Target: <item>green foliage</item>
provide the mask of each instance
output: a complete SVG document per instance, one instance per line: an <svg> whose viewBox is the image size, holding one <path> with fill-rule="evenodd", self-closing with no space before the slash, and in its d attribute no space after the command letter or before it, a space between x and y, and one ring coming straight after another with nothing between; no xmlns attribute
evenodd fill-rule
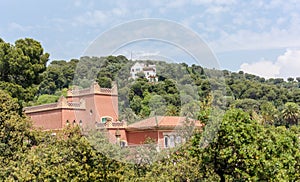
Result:
<svg viewBox="0 0 300 182"><path fill-rule="evenodd" d="M7 90L12 96L17 98L21 101L29 101L33 98L37 91L36 86L40 83L42 79L41 75L46 69L46 64L49 57L49 53L44 53L41 44L33 39L26 38L24 39L20 39L15 42L15 45L12 45L3 41L0 44L0 89Z"/></svg>
<svg viewBox="0 0 300 182"><path fill-rule="evenodd" d="M259 109L260 103L257 101L253 99L238 99L240 100L236 100L232 105L236 108L243 109L241 110L248 111L250 114L252 111L256 111L256 113Z"/></svg>
<svg viewBox="0 0 300 182"><path fill-rule="evenodd" d="M75 70L77 64L79 60L73 59L68 62L64 61L52 61L45 72L43 74L43 81L40 83L39 88L39 94L53 94L58 90L60 90L64 88L69 88L74 78Z"/></svg>
<svg viewBox="0 0 300 182"><path fill-rule="evenodd" d="M204 116L210 112L204 111L195 111L196 107L199 109L207 97L212 97L211 105L223 109L227 109L231 107L241 108L251 114L253 110L257 113L261 114L261 104L265 102L271 102L274 106L276 110L281 110L286 102L300 103L300 92L299 85L295 80L286 82L282 79L272 79L266 80L257 76L249 74L243 72L235 73L224 70L224 71L204 69L200 66L194 65L167 63L159 61L144 61L148 64L156 64L159 83L150 83L144 78L140 78L136 80L129 80L129 71L134 62L126 59L124 56L110 56L106 57L83 57L78 60L74 59L68 62L64 61L52 61L45 72L42 75L44 79L39 86L39 94L54 94L60 92L60 90L69 88L73 84L77 85L83 88L89 87L92 81L96 80L101 86L111 88L113 80L118 84L120 101L119 102L120 112L130 108L137 117L147 117L152 114L156 113L160 115L166 114L171 115L188 114L205 120ZM0 87L10 91L14 97L25 99L33 98L38 87L32 87L24 89L20 86L5 82L1 82ZM284 124L282 117L276 115L276 121L271 121L277 125ZM159 95L160 99L160 107L153 106L152 97L156 101ZM3 52L8 49L10 45L3 44ZM187 110L194 108L193 114ZM141 97L139 100L135 96ZM148 97L145 96L148 92Z"/></svg>
<svg viewBox="0 0 300 182"><path fill-rule="evenodd" d="M135 158L135 164L123 163L123 156L131 157L127 152L133 149L123 149L116 145L110 144L101 132L97 131L93 134L82 136L79 127L66 128L55 135L46 132L38 135L29 129L28 121L17 114L18 104L9 96L3 92L1 96L1 104L0 121L7 121L1 124L2 142L0 146L1 152L0 158L2 162L0 173L0 180L31 181L67 181L71 179L78 181L205 181L293 181L300 180L299 174L300 154L299 142L300 130L298 126L294 126L289 129L284 127L264 126L252 119L248 113L235 109L227 111L220 124L209 122L203 132L196 132L186 144L173 151L166 151L161 153L162 157L156 155L156 144L150 140L147 142L148 148L134 148L140 158ZM267 103L262 105L263 108L273 107ZM210 115L208 119L218 120ZM221 112L213 110L209 112ZM208 136L215 134L215 137Z"/></svg>
<svg viewBox="0 0 300 182"><path fill-rule="evenodd" d="M300 175L296 172L299 167L299 133L288 130L283 127L269 127L265 128L256 121L251 119L248 114L239 110L233 109L226 113L218 131L216 138L213 141L202 148L195 146L193 153L201 159L202 163L199 169L203 174L205 179L214 174L218 176L220 181L271 181L281 181L285 180L290 181L298 180ZM201 140L201 136L193 141L196 146Z"/></svg>
<svg viewBox="0 0 300 182"><path fill-rule="evenodd" d="M271 102L266 101L264 102L260 105L260 111L263 118L263 124L273 124L277 121L278 121L279 114L277 109L275 107Z"/></svg>
<svg viewBox="0 0 300 182"><path fill-rule="evenodd" d="M257 141L261 135L259 134L262 129L256 122L251 120L249 116L239 110L233 110L228 112L227 112L218 131L217 137L204 151L203 156L205 163L209 165L215 173L219 176L221 181L225 181L227 175L231 175L235 179L245 180L247 179L249 180L254 176L248 175L255 172L254 170L256 169L258 164L256 159L258 154L255 148L257 148ZM210 153L212 155L206 155Z"/></svg>
<svg viewBox="0 0 300 182"><path fill-rule="evenodd" d="M57 102L59 98L59 96L53 95L44 94L39 96L37 101L36 104L37 105L39 105L44 104Z"/></svg>
<svg viewBox="0 0 300 182"><path fill-rule="evenodd" d="M10 174L6 178L7 180L26 181L67 181L71 180L78 181L112 181L120 178L118 171L121 165L94 150L85 138L81 136L79 128L67 128L56 136L48 135L44 135L46 141L33 148L25 154L21 156L22 158L11 170Z"/></svg>
<svg viewBox="0 0 300 182"><path fill-rule="evenodd" d="M221 71L205 69L200 66L152 61L145 61L150 64L156 64L159 82L151 83L142 75L136 80L129 80L129 70L134 63L123 56L93 57L84 57L67 61L53 61L46 67L49 56L43 49L39 42L32 39L21 39L16 41L14 46L0 39L0 135L0 180L15 181L177 181L299 181L300 155L299 144L300 130L298 125L300 97L299 78L288 78L287 82L280 78L266 80L257 76L241 72L236 73L225 70ZM20 113L23 104L36 98L35 104L41 104L55 102L61 95L65 95L68 88L77 85L82 88L89 87L93 80L98 82L101 87L111 88L113 80L117 82L119 90L120 119L124 119L131 123L142 118L155 115L181 115L198 119L206 124L204 131L197 132L181 147L172 152L161 153L165 157L157 156L156 146L151 142L147 142L148 148L135 148L141 158L133 158L137 164L123 163L121 156L127 155L130 150L122 149L116 145L110 145L99 131L86 137L81 135L79 128L67 128L54 136L47 132L43 133L30 129L30 121ZM224 109L234 108L226 112L225 116L221 117ZM40 97L34 97L38 93Z"/></svg>
<svg viewBox="0 0 300 182"><path fill-rule="evenodd" d="M31 145L35 143L35 138L33 132L30 131L31 124L28 118L23 117L19 115L19 106L16 99L11 98L8 94L1 90L0 91L0 162L0 179L2 179L10 172L10 168L9 164L13 161L17 161L21 160L19 155L29 150Z"/></svg>
<svg viewBox="0 0 300 182"><path fill-rule="evenodd" d="M99 77L97 80L98 84L99 82L100 87L107 88L112 88L112 80L110 78L104 77Z"/></svg>
<svg viewBox="0 0 300 182"><path fill-rule="evenodd" d="M284 109L282 111L282 117L287 124L289 125L293 125L297 124L298 126L299 115L300 111L299 109L299 105L296 104L291 102L287 102L284 106Z"/></svg>

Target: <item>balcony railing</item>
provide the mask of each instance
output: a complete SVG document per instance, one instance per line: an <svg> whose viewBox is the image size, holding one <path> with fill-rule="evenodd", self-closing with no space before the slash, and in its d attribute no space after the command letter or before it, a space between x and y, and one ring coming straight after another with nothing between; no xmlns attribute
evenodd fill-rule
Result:
<svg viewBox="0 0 300 182"><path fill-rule="evenodd" d="M119 128L126 127L126 123L121 121L118 121L114 122L108 122L104 123L100 122L96 122L95 125L96 129L112 128Z"/></svg>

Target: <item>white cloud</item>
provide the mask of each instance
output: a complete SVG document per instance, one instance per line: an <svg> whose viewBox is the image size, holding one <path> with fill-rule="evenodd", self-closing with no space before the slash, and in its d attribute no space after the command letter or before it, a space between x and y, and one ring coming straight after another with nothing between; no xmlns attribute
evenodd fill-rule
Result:
<svg viewBox="0 0 300 182"><path fill-rule="evenodd" d="M175 0L173 1L172 1L166 5L170 8L176 8L184 6L187 2L184 0Z"/></svg>
<svg viewBox="0 0 300 182"><path fill-rule="evenodd" d="M30 30L34 27L28 26L24 26L14 22L13 22L9 24L8 28L11 30L13 30L25 32Z"/></svg>
<svg viewBox="0 0 300 182"><path fill-rule="evenodd" d="M95 27L100 25L101 26L105 26L113 24L120 23L119 21L123 18L127 16L129 14L129 10L125 7L117 7L107 10L100 10L96 9L94 10L90 10L74 18L72 24L74 26L88 26Z"/></svg>
<svg viewBox="0 0 300 182"><path fill-rule="evenodd" d="M270 26L271 22L271 20L266 18L258 18L254 21L255 23L256 25L257 23L258 28L262 30L268 28Z"/></svg>
<svg viewBox="0 0 300 182"><path fill-rule="evenodd" d="M300 39L299 34L300 26L297 28L280 29L275 27L268 31L260 32L256 32L249 30L239 30L235 33L223 32L222 36L218 40L209 42L210 46L217 52L222 52L238 50L251 50L268 49L272 49L290 47L300 47Z"/></svg>
<svg viewBox="0 0 300 182"><path fill-rule="evenodd" d="M75 0L74 3L75 8L76 7L80 7L82 3L81 2L80 0Z"/></svg>
<svg viewBox="0 0 300 182"><path fill-rule="evenodd" d="M123 55L129 59L136 60L155 60L156 57L161 57L161 55L160 51L152 51L146 50L148 51L142 50L134 50L136 51L129 50L125 48L126 49L121 49L113 53L115 54L112 55Z"/></svg>
<svg viewBox="0 0 300 182"><path fill-rule="evenodd" d="M240 67L241 70L248 73L253 74L267 78L276 77L279 73L280 67L272 62L271 61L267 61L263 60L263 61L256 62L251 64L245 63L243 63Z"/></svg>
<svg viewBox="0 0 300 182"><path fill-rule="evenodd" d="M232 4L236 2L235 0L193 0L192 2L195 4L201 4L199 5L210 4L225 5L227 5Z"/></svg>
<svg viewBox="0 0 300 182"><path fill-rule="evenodd" d="M224 13L228 11L229 9L227 7L221 6L211 6L213 7L209 7L206 11L206 13L212 14L215 15L220 13Z"/></svg>
<svg viewBox="0 0 300 182"><path fill-rule="evenodd" d="M113 8L112 10L112 14L118 16L124 16L127 12L127 10L126 9L118 8Z"/></svg>
<svg viewBox="0 0 300 182"><path fill-rule="evenodd" d="M300 4L293 2L287 3L283 1L275 1L271 3L267 3L264 1L254 1L250 3L251 4L242 2L237 5L229 6L222 6L226 12L228 8L227 12L222 14L221 21L216 21L212 26L219 28L218 33L208 41L211 47L217 52L222 52L240 50L248 50L271 49L293 47L295 48L300 47L300 39L299 35L300 25L300 13L299 15ZM207 20L203 23L208 24L212 22L212 21ZM212 14L216 17L218 11ZM223 25L231 27L228 29ZM216 6L211 6L215 8Z"/></svg>
<svg viewBox="0 0 300 182"><path fill-rule="evenodd" d="M253 74L267 78L281 77L283 78L294 77L299 77L300 75L300 50L292 50L288 49L284 54L279 56L275 62L263 60L249 64L248 63L244 63L240 66L240 70L244 71L245 72Z"/></svg>
<svg viewBox="0 0 300 182"><path fill-rule="evenodd" d="M103 24L107 22L110 17L105 13L103 11L97 10L93 10L95 11L89 11L82 15L77 17L74 22L73 25L84 25L95 26Z"/></svg>
<svg viewBox="0 0 300 182"><path fill-rule="evenodd" d="M300 75L300 50L288 50L284 53L285 54L278 57L276 64L280 66L280 76L287 78L288 77L299 77Z"/></svg>
<svg viewBox="0 0 300 182"><path fill-rule="evenodd" d="M151 52L149 51L135 51L134 53L133 51L132 58L132 59L137 60L149 59L150 58L156 57L160 55L160 51Z"/></svg>

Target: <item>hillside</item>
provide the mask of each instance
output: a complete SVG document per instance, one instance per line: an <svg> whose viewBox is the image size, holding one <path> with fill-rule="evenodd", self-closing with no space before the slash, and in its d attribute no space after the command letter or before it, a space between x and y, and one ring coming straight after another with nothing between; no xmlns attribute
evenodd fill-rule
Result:
<svg viewBox="0 0 300 182"><path fill-rule="evenodd" d="M20 39L13 45L0 40L0 181L166 181L300 181L300 148L299 107L300 97L299 78L289 78L287 82L282 79L266 79L242 72L236 73L225 70L209 70L197 65L178 64L149 60L143 62L149 65L156 65L156 73L157 81L149 81L146 74L137 74L139 78L135 80L130 78L130 69L137 61L132 61L123 56L93 57L83 57L79 59L53 61L47 66L49 54L45 53L40 43L32 39ZM131 163L124 162L123 158L116 160L112 155L122 156L127 155L126 150L116 144L110 144L102 137L102 132L96 132L90 135L83 135L79 125L68 126L60 131L55 135L50 131L33 130L31 120L23 114L22 108L27 105L36 105L45 103L54 102L70 88L75 87L88 87L92 81L96 81L103 87L111 87L116 83L118 87L119 97L119 106L122 118L130 122L153 115L179 115L197 118L205 124L203 130L190 132L192 136L178 147L159 151L151 140L144 143L148 148L128 148L139 152L140 156L131 156L135 162Z"/></svg>
<svg viewBox="0 0 300 182"><path fill-rule="evenodd" d="M199 119L204 119L201 111L205 105L210 105L219 109L226 110L233 107L242 109L250 113L254 112L260 116L262 121L279 125L286 124L280 113L286 108L285 104L295 105L299 105L300 101L300 79L289 78L287 82L279 78L267 80L261 77L241 72L236 73L225 70L212 70L203 68L197 65L178 64L152 60L144 61L132 61L123 56L98 57L83 57L78 60L64 61L52 61L43 74L43 80L39 85L38 97L33 98L39 104L54 101L52 95L57 95L56 98L74 85L82 87L88 87L92 81L96 80L102 87L111 87L114 80L118 85L121 117L130 121L140 118L144 118L155 113L159 115L190 115ZM153 83L148 81L142 73L137 80L130 79L130 68L137 62L156 65L158 82Z"/></svg>

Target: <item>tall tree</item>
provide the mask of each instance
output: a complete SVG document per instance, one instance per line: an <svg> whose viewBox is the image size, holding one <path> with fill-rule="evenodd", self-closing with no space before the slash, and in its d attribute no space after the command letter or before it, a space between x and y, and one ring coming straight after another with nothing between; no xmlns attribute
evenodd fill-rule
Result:
<svg viewBox="0 0 300 182"><path fill-rule="evenodd" d="M259 139L262 128L258 126L256 122L250 119L249 115L239 110L234 109L227 112L223 120L219 130L217 136L213 142L206 148L205 148L203 153L201 154L204 161L202 170L204 170L206 174L211 170L220 177L220 182L224 181L229 180L233 178L243 180L250 179L255 176L254 174L255 168L259 165L259 161L256 160L259 155L256 149L258 148L257 143Z"/></svg>
<svg viewBox="0 0 300 182"><path fill-rule="evenodd" d="M10 172L9 167L11 162L21 160L19 154L26 152L33 143L35 143L35 139L30 131L31 124L28 118L21 117L18 113L19 106L15 99L11 97L6 93L0 89L0 179L8 173Z"/></svg>
<svg viewBox="0 0 300 182"><path fill-rule="evenodd" d="M20 39L15 42L15 49L14 49L12 57L14 57L17 59L10 59L10 73L16 84L20 85L25 88L32 86L34 84L36 85L40 83L41 79L41 75L40 74L46 70L46 64L48 60L49 56L49 54L48 53L44 53L44 51L41 45L38 41L32 39L26 38L24 39Z"/></svg>
<svg viewBox="0 0 300 182"><path fill-rule="evenodd" d="M284 109L282 111L282 117L287 124L292 125L298 124L300 109L299 111L299 106L296 104L291 102L287 102L284 106Z"/></svg>
<svg viewBox="0 0 300 182"><path fill-rule="evenodd" d="M264 102L260 105L260 109L263 120L263 124L274 124L275 121L278 117L278 112L274 105L270 102L264 101L266 102Z"/></svg>
<svg viewBox="0 0 300 182"><path fill-rule="evenodd" d="M6 90L10 92L12 96L16 97L20 100L27 101L32 99L35 94L37 90L36 86L40 83L42 78L41 75L46 69L46 64L49 57L49 53L45 53L41 45L38 41L32 39L26 38L15 41L15 45L11 45L8 43L3 42L5 41L0 42L0 88Z"/></svg>

